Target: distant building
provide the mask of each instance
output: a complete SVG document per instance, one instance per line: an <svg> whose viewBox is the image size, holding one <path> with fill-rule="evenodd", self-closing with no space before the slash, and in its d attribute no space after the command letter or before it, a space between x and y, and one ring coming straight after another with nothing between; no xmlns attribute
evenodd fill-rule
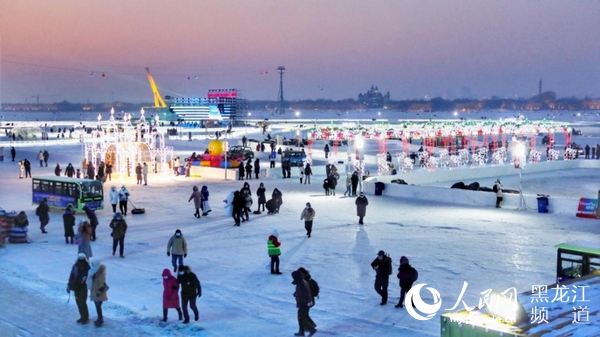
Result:
<svg viewBox="0 0 600 337"><path fill-rule="evenodd" d="M365 93L360 93L358 96L358 102L365 106L367 108L383 108L386 103L390 101L390 93L388 92L384 95L378 90L377 86L372 85L370 90Z"/></svg>

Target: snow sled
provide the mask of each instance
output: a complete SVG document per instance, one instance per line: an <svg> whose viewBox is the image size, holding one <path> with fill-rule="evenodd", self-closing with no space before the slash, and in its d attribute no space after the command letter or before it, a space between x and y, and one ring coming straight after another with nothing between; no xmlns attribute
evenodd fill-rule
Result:
<svg viewBox="0 0 600 337"><path fill-rule="evenodd" d="M129 201L133 207L133 209L131 211L132 214L144 214L145 212L145 208L137 208L129 199Z"/></svg>
<svg viewBox="0 0 600 337"><path fill-rule="evenodd" d="M464 182L458 182L454 184L451 187L451 189L465 189L465 185Z"/></svg>
<svg viewBox="0 0 600 337"><path fill-rule="evenodd" d="M480 190L480 184L478 182L475 182L470 184L467 186L468 191L469 190L476 191Z"/></svg>
<svg viewBox="0 0 600 337"><path fill-rule="evenodd" d="M260 214L262 213L259 211L254 211L253 214L261 215Z"/></svg>

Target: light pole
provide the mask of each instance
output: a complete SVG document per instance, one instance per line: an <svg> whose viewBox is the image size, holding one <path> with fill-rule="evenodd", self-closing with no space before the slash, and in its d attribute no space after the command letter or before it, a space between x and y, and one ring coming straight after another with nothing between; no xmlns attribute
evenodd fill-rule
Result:
<svg viewBox="0 0 600 337"><path fill-rule="evenodd" d="M518 141L515 148L515 167L519 169L519 205L518 210L525 210L526 208L524 197L522 189L522 170L525 165L526 161L526 148L524 142Z"/></svg>
<svg viewBox="0 0 600 337"><path fill-rule="evenodd" d="M363 138L359 136L355 140L355 147L358 157L359 178L359 182L360 192L363 192L363 186L364 164L364 156L363 152L364 142Z"/></svg>

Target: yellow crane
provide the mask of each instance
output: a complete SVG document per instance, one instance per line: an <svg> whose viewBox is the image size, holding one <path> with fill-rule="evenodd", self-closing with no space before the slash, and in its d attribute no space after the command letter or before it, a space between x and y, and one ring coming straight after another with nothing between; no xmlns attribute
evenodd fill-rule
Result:
<svg viewBox="0 0 600 337"><path fill-rule="evenodd" d="M167 108L167 106L164 100L160 94L152 76L148 67L146 67L147 76L154 95L154 107L159 108Z"/></svg>

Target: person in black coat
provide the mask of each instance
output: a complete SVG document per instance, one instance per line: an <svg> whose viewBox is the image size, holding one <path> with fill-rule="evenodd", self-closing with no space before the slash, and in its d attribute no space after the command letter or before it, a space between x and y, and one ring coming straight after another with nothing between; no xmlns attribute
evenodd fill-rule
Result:
<svg viewBox="0 0 600 337"><path fill-rule="evenodd" d="M244 163L242 160L239 164L238 169L238 180L244 180L244 174L245 172L244 167Z"/></svg>
<svg viewBox="0 0 600 337"><path fill-rule="evenodd" d="M251 163L251 159L248 159L248 160L245 166L246 173L246 177L248 180L252 179L252 171L253 167Z"/></svg>
<svg viewBox="0 0 600 337"><path fill-rule="evenodd" d="M400 299L398 303L395 307L398 308L402 308L406 293L410 290L413 284L418 278L418 274L417 270L410 265L407 257L402 256L400 260L400 265L397 276L399 280L400 292ZM414 302L411 306L415 307Z"/></svg>
<svg viewBox="0 0 600 337"><path fill-rule="evenodd" d="M260 183L260 185L256 192L258 199L257 204L258 202L258 207L257 211L259 211L260 213L261 208L261 204L263 213L265 210L265 204L267 203L266 196L266 190L263 183Z"/></svg>
<svg viewBox="0 0 600 337"><path fill-rule="evenodd" d="M260 162L258 158L256 158L254 162L254 167L255 179L259 179L260 169ZM264 144L263 147L264 149Z"/></svg>
<svg viewBox="0 0 600 337"><path fill-rule="evenodd" d="M13 163L15 160L16 155L16 151L14 147L15 146L11 146L11 151L10 149L12 161Z"/></svg>
<svg viewBox="0 0 600 337"><path fill-rule="evenodd" d="M283 204L282 195L282 193L276 188L275 188L272 193L272 199L275 200L276 206L275 213L279 213L280 206Z"/></svg>
<svg viewBox="0 0 600 337"><path fill-rule="evenodd" d="M75 170L71 163L69 163L65 170L65 175L70 178L72 178L75 174Z"/></svg>
<svg viewBox="0 0 600 337"><path fill-rule="evenodd" d="M235 221L234 226L240 226L240 219L242 212L244 209L246 204L246 200L240 192L241 191L235 191L232 203L233 208L232 212L232 216L234 220Z"/></svg>
<svg viewBox="0 0 600 337"><path fill-rule="evenodd" d="M27 178L27 177L31 178L31 164L29 160L28 159L24 159L23 161L23 165L25 170L25 178Z"/></svg>
<svg viewBox="0 0 600 337"><path fill-rule="evenodd" d="M90 240L92 241L96 241L96 228L99 224L97 216L94 211L95 210L90 209L87 205L83 207L83 208L89 220L89 222L92 228L92 232Z"/></svg>
<svg viewBox="0 0 600 337"><path fill-rule="evenodd" d="M358 172L354 171L351 177L352 195L353 196L357 196L357 188L359 181L359 177Z"/></svg>
<svg viewBox="0 0 600 337"><path fill-rule="evenodd" d="M43 198L39 205L36 209L36 214L39 218L40 222L40 227L41 231L43 234L47 234L47 232L45 229L50 220L49 215L50 210L48 205L47 202L47 198Z"/></svg>
<svg viewBox="0 0 600 337"><path fill-rule="evenodd" d="M54 172L56 176L60 176L62 171L62 170L59 163L58 162L55 168Z"/></svg>
<svg viewBox="0 0 600 337"><path fill-rule="evenodd" d="M306 165L304 169L305 179L304 184L310 184L310 177L312 174L312 169L310 164L308 163L306 163Z"/></svg>
<svg viewBox="0 0 600 337"><path fill-rule="evenodd" d="M87 179L95 179L95 169L94 165L90 162L87 167Z"/></svg>
<svg viewBox="0 0 600 337"><path fill-rule="evenodd" d="M188 303L194 314L194 320L197 321L199 320L199 313L196 304L196 298L202 297L202 291L200 282L195 273L194 274L189 266L184 266L179 269L177 280L181 286L181 292L182 306L184 319L183 323L188 324L190 320L188 309Z"/></svg>
<svg viewBox="0 0 600 337"><path fill-rule="evenodd" d="M70 203L65 210L65 212L63 215L64 235L66 244L73 244L74 242L74 235L75 237L74 228L76 219L75 218L75 212L72 205Z"/></svg>
<svg viewBox="0 0 600 337"><path fill-rule="evenodd" d="M377 257L371 264L371 266L376 272L376 276L374 286L375 290L381 297L381 301L380 305L384 305L387 304L388 292L389 277L392 272L392 262L390 257L386 255L384 251L380 250Z"/></svg>
<svg viewBox="0 0 600 337"><path fill-rule="evenodd" d="M366 214L366 208L368 204L368 200L364 194L364 192L360 192L360 196L356 198L355 203L355 204L357 208L357 215L359 218L359 224L364 225L364 224L363 220Z"/></svg>
<svg viewBox="0 0 600 337"><path fill-rule="evenodd" d="M299 332L293 335L296 336L305 336L305 331L309 331L309 336L313 336L317 331L315 328L316 326L311 318L310 319L309 312L310 308L314 305L313 296L312 296L308 282L304 278L304 273L300 270L296 270L291 273L295 287L294 297L295 297L298 310L297 314L299 327Z"/></svg>

